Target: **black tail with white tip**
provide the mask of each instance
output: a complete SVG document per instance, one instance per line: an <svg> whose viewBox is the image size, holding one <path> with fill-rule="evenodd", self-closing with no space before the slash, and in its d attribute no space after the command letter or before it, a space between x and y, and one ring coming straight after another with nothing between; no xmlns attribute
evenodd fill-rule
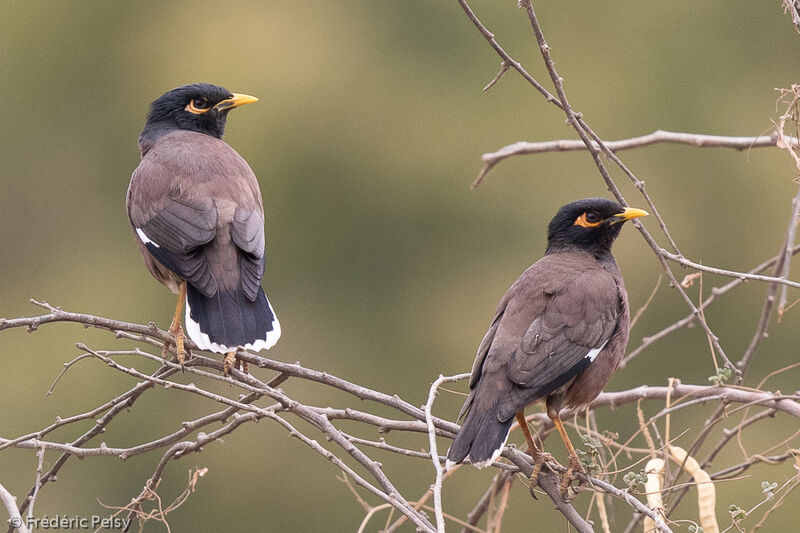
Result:
<svg viewBox="0 0 800 533"><path fill-rule="evenodd" d="M240 347L255 351L271 348L279 339L281 331L279 322L263 290L259 289L256 299L252 301L246 296L241 288L227 290L219 290L213 297L206 297L191 285L188 285L185 317L187 333L199 348L219 353L225 353Z"/></svg>
<svg viewBox="0 0 800 533"><path fill-rule="evenodd" d="M513 422L513 417L506 421L499 421L496 408L481 409L473 404L465 417L463 423L450 448L447 455L447 465L459 463L468 458L473 465L479 468L487 467L498 458L506 442L510 428Z"/></svg>

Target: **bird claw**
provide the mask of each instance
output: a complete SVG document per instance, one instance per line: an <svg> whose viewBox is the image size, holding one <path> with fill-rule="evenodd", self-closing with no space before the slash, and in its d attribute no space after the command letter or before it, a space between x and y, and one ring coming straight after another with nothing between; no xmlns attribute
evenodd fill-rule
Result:
<svg viewBox="0 0 800 533"><path fill-rule="evenodd" d="M168 331L172 335L175 346L178 363L182 366L187 358L190 354L185 347L185 335L181 326L178 324L176 328L170 327ZM162 350L162 356L164 359L168 359L170 354L170 341L165 341Z"/></svg>
<svg viewBox="0 0 800 533"><path fill-rule="evenodd" d="M178 331L175 335L176 353L179 364L183 366L188 354L185 348L184 343L185 337L182 329L179 325Z"/></svg>
<svg viewBox="0 0 800 533"><path fill-rule="evenodd" d="M245 374L249 374L249 366L247 362L237 357L238 348L226 353L223 362L223 375L227 376L231 369L241 370Z"/></svg>
<svg viewBox="0 0 800 533"><path fill-rule="evenodd" d="M586 483L580 479L577 487L572 487L572 481L575 479L574 472L581 473L586 473L579 459L575 456L570 456L568 466L566 471L563 475L559 487L562 497L566 501L571 501L582 489Z"/></svg>
<svg viewBox="0 0 800 533"><path fill-rule="evenodd" d="M550 453L544 452L537 452L531 455L534 462L533 469L529 479L529 492L534 499L538 499L534 491L535 488L539 486L538 480L538 476L543 466L546 462L555 461L554 457Z"/></svg>
<svg viewBox="0 0 800 533"><path fill-rule="evenodd" d="M223 376L227 376L230 370L234 366L236 359L236 350L227 352L223 360Z"/></svg>
<svg viewBox="0 0 800 533"><path fill-rule="evenodd" d="M539 485L538 480L538 476L542 466L542 464L534 464L532 472L529 479L529 492L533 499L538 499L535 490Z"/></svg>

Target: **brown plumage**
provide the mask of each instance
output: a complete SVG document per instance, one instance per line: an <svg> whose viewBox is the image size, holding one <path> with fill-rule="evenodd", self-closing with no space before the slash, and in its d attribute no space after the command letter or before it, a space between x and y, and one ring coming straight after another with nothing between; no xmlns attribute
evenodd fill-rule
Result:
<svg viewBox="0 0 800 533"><path fill-rule="evenodd" d="M143 159L132 176L127 196L127 209L138 247L151 274L179 296L170 332L175 336L178 358L182 363L185 356L180 318L181 308L186 301L186 322L188 335L200 348L230 354L242 347L258 350L271 347L280 335L279 323L261 287L265 264L264 216L262 199L257 179L244 159L222 140L227 114L232 108L258 100L252 97L234 94L221 87L205 84L194 84L173 89L154 102L139 141Z"/></svg>
<svg viewBox="0 0 800 533"><path fill-rule="evenodd" d="M548 413L554 420L570 452L572 469L580 467L558 416L562 408L577 408L588 404L599 394L614 372L625 350L628 340L630 321L626 290L618 267L611 252L611 246L624 221L648 214L642 210L624 208L615 202L600 198L589 198L563 206L549 225L547 253L523 273L500 300L492 323L479 347L470 378L470 392L458 417L463 417L463 424L448 453L448 462L457 463L467 458L479 467L486 466L499 456L515 416L519 420L525 407L538 400L546 400ZM538 460L532 439L528 439L534 458Z"/></svg>

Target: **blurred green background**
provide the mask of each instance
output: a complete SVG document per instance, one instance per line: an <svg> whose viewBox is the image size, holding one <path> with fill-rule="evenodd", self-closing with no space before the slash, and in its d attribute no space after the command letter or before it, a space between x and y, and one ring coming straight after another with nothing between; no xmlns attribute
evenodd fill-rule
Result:
<svg viewBox="0 0 800 533"><path fill-rule="evenodd" d="M0 18L0 317L40 314L27 298L43 299L67 309L167 327L174 297L148 275L134 245L123 204L129 177L139 158L136 142L150 102L168 89L201 80L260 97L260 103L231 113L226 140L246 158L260 179L266 207L268 262L264 285L282 322L283 338L267 356L320 369L422 405L436 376L467 371L501 294L544 251L545 226L560 204L608 192L586 152L519 157L500 164L477 191L468 188L481 166L480 156L512 142L576 138L562 115L512 71L485 95L480 90L496 73L501 62L455 2L28 2L3 0ZM573 106L606 140L636 136L658 129L728 135L758 135L777 117L775 89L798 81L800 38L777 2L717 0L636 3L540 2L534 3ZM158 493L169 502L185 487L189 468L210 468L189 500L168 518L173 531L355 531L365 512L337 478L338 469L267 421L241 429L200 453L170 464ZM796 184L789 155L773 148L742 152L663 145L622 153L623 161L644 181L685 255L707 264L744 271L775 254L782 241ZM74 324L59 324L29 334L19 329L0 333L0 435L11 438L48 425L54 418L86 411L134 385L132 380L88 359L76 365L47 400L43 394L81 341L96 349L122 349L130 344ZM161 453L121 461L109 458L71 460L36 502L37 516L108 514L99 504L123 505L139 492ZM705 337L694 327L658 343L613 378L606 390L665 384L669 376L701 384L714 372ZM179 423L209 412L215 406L177 391L151 391L92 443L127 447L175 430ZM744 352L755 328L766 286L750 282L706 311L708 320L734 361ZM509 52L549 86L527 19L515 2L475 1L471 6ZM615 248L634 310L643 304L659 278L660 266L636 231L629 226ZM792 310L770 331L746 383L753 386L770 371L797 360L798 310ZM503 531L566 531L566 526L547 501L532 502L522 484L515 484ZM783 481L794 473L789 464L756 471L752 478L719 486L718 517L725 523L728 503L749 507L761 500L760 479ZM652 303L632 333L630 346L688 314L678 295L663 282ZM434 478L429 463L376 453L388 474L409 499L422 494ZM493 473L465 469L445 487L445 509L463 518L488 485ZM0 482L21 498L32 484L37 460L32 451L4 450L0 455ZM352 400L306 383L288 381L283 387L291 396L320 405L354 405ZM790 434L797 420L778 419L743 439L752 454ZM599 412L600 426L627 438L636 428L632 409ZM796 525L798 497L793 494L766 530L785 531ZM463 398L443 393L434 408L438 416L454 419ZM676 424L694 435L711 407L681 414ZM798 388L797 371L773 378L766 387L790 392ZM647 207L620 172L613 173L631 206ZM398 442L423 450L427 438L389 435ZM733 451L716 462L719 468L742 461L741 452ZM54 433L54 440L70 441L85 425ZM385 513L370 523L369 532L383 527ZM619 528L627 523L625 508L616 508ZM680 517L695 517L689 497ZM705 276L705 289L728 280ZM155 368L139 360L129 362L142 371ZM560 442L547 442L563 458ZM664 405L645 404L648 415ZM643 223L657 235L653 217ZM48 451L45 467L58 456ZM151 522L145 531L165 530Z"/></svg>

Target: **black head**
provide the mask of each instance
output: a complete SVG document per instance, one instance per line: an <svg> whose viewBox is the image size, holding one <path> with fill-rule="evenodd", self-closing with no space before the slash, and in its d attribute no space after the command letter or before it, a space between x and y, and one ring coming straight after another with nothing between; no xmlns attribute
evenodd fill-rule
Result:
<svg viewBox="0 0 800 533"><path fill-rule="evenodd" d="M228 112L238 106L258 101L255 97L233 93L222 87L204 83L197 83L176 88L167 92L152 103L145 127L140 138L140 143L150 135L156 135L166 130L181 129L194 131L221 138L224 133Z"/></svg>
<svg viewBox="0 0 800 533"><path fill-rule="evenodd" d="M548 229L548 242L547 253L572 249L584 249L599 257L610 253L611 247L619 233L624 222L630 219L648 215L645 211L633 208L625 208L616 202L602 198L588 198L562 206L550 223Z"/></svg>

